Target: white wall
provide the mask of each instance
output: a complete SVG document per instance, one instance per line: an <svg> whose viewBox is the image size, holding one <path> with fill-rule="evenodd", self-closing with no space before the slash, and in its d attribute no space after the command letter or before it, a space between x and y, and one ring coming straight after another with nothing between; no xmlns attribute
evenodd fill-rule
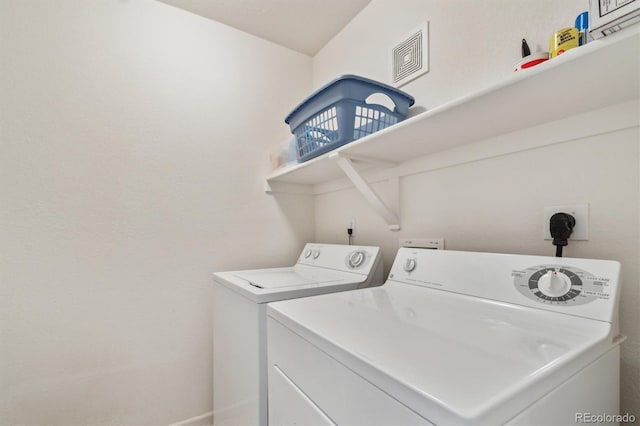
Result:
<svg viewBox="0 0 640 426"><path fill-rule="evenodd" d="M0 5L0 406L1 424L165 424L206 413L211 409L210 273L216 270L277 265L285 259L293 261L302 244L314 238L322 242L345 242L344 225L353 217L357 219L356 243L382 245L388 269L400 237L443 237L451 249L547 254L553 249L540 238L543 206L569 202L591 203L591 241L569 245L566 255L617 259L623 263L622 330L629 338L623 347L623 410L640 414L640 333L638 273L640 214L639 136L637 127L536 149L412 175L401 179L400 204L402 231L392 234L352 188L330 192L313 198L280 194L275 198L262 193L268 148L289 134L281 119L312 89L345 72L387 81L387 48L428 18L431 38L430 73L404 87L427 109L502 79L519 58L520 38L526 37L533 49L546 49L549 33L570 23L587 6L584 0L471 1L375 0L313 59L151 0L1 0ZM566 172L556 181L541 172L564 158L570 158ZM506 216L506 230L496 224ZM375 185L387 196L384 183ZM514 144L526 135L515 134Z"/></svg>
<svg viewBox="0 0 640 426"><path fill-rule="evenodd" d="M613 259L622 262L624 287L621 302L621 330L629 338L622 346L622 411L640 415L640 327L639 308L640 210L639 131L636 118L634 126L575 140L569 137L564 143L452 165L450 160L460 155L461 150L441 153L425 162L427 171L400 178L399 208L402 231L392 233L356 191L341 184L322 185L326 192L316 197L316 239L320 242L344 242L346 226L351 217L357 219L356 243L382 245L387 270L392 262L400 237L443 237L449 249L554 255L554 247L542 238L543 207L561 204L590 203L590 241L572 242L565 250L565 256ZM416 104L429 108L498 82L511 73L512 67L520 58L520 40L525 36L533 50L547 50L548 37L557 29L571 25L576 15L587 8L587 1L522 0L509 2L500 0L472 1L405 0L401 2L373 0L367 8L313 58L313 86L317 87L341 74L353 73L388 82L389 49L427 19L430 23L430 72L402 88L416 97ZM613 119L618 111L614 108L510 135L504 139L517 146L553 135L553 129L561 128L570 134L574 126ZM386 199L393 197L388 183L380 182L374 185ZM469 152L487 150L494 141L478 141ZM640 114L637 103L628 105L636 117Z"/></svg>
<svg viewBox="0 0 640 426"><path fill-rule="evenodd" d="M283 117L311 88L310 58L213 22L151 0L66 0L62 1L6 0L0 1L0 346L0 424L167 424L211 411L211 272L218 270L274 265L284 260L293 262L303 243L313 239L313 199L279 194L277 201L263 192L263 177L268 170L268 148L288 136Z"/></svg>

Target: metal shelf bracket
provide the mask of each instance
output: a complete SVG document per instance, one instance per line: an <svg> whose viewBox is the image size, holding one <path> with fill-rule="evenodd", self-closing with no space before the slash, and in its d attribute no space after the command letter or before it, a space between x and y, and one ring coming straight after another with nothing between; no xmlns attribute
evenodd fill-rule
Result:
<svg viewBox="0 0 640 426"><path fill-rule="evenodd" d="M390 230L395 231L400 230L400 224L397 214L392 211L361 175L354 166L353 162L358 160L363 161L359 158L352 158L342 155L339 152L329 155L329 158L333 159L340 168L351 181L355 187L365 198L371 206L386 222ZM398 183L396 180L396 187ZM398 192L396 188L396 194Z"/></svg>

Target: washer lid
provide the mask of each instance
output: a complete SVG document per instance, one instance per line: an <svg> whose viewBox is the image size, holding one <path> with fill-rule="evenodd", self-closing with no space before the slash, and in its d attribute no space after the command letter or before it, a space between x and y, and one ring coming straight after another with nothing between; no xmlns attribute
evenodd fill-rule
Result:
<svg viewBox="0 0 640 426"><path fill-rule="evenodd" d="M238 271L219 272L214 274L214 281L225 286L230 289L257 303L262 303L321 294L355 289L367 279L367 275L339 271L306 265L297 264L292 267L275 268Z"/></svg>
<svg viewBox="0 0 640 426"><path fill-rule="evenodd" d="M611 346L608 338L611 327L609 323L389 281L381 287L273 303L267 307L268 315L286 326L433 423L438 424L503 424Z"/></svg>
<svg viewBox="0 0 640 426"><path fill-rule="evenodd" d="M285 268L281 269L249 270L234 273L235 276L246 281L255 286L267 289L325 283L338 282L343 280L344 276L333 274L329 271L324 271L320 272L311 270L296 270L292 268Z"/></svg>

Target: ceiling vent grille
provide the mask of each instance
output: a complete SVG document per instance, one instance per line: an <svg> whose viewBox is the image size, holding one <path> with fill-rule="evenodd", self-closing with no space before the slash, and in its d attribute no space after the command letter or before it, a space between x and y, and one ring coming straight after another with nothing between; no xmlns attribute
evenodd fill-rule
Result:
<svg viewBox="0 0 640 426"><path fill-rule="evenodd" d="M401 42L392 49L392 82L395 87L399 87L424 74L429 71L428 54L428 22L413 32Z"/></svg>

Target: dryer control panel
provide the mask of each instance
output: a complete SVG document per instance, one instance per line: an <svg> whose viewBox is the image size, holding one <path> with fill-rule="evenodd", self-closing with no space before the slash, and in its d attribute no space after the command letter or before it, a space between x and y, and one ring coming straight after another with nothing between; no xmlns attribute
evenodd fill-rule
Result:
<svg viewBox="0 0 640 426"><path fill-rule="evenodd" d="M514 277L514 285L519 292L530 299L541 303L563 305L577 305L589 303L599 299L608 300L611 296L610 277L599 277L587 271L575 267L558 264L546 264L529 267L524 270L515 270L511 272Z"/></svg>
<svg viewBox="0 0 640 426"><path fill-rule="evenodd" d="M620 264L616 261L505 254L400 248L389 275L389 280L434 289L501 302L564 313L611 322L617 309L617 296L619 292Z"/></svg>

